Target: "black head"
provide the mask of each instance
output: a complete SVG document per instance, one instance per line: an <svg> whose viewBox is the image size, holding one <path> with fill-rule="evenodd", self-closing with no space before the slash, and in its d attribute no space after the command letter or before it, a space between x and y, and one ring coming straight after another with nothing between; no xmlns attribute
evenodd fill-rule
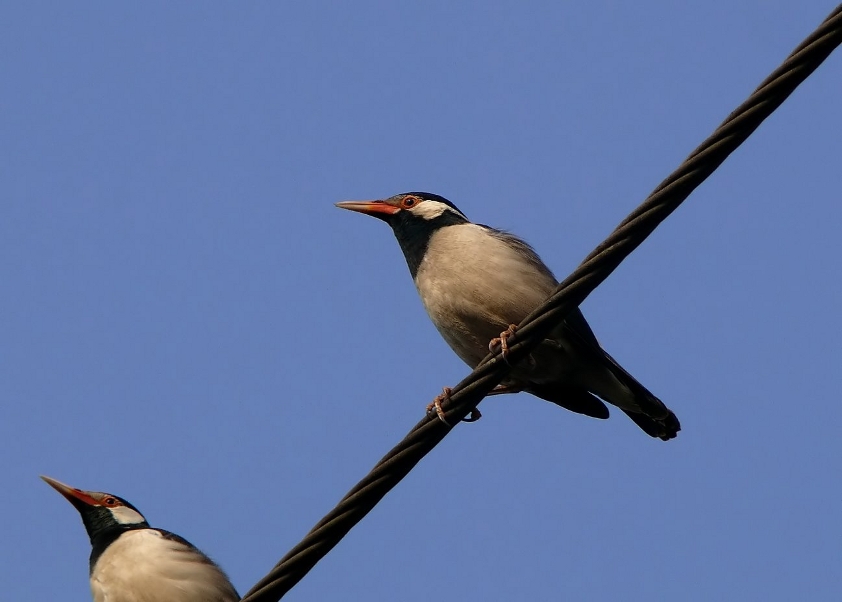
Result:
<svg viewBox="0 0 842 602"><path fill-rule="evenodd" d="M404 254L414 279L428 245L430 238L437 229L449 226L470 223L466 216L451 202L445 198L435 194L423 192L410 192L397 195L384 200L366 201L350 201L337 203L338 207L366 214L384 221L391 226Z"/></svg>
<svg viewBox="0 0 842 602"><path fill-rule="evenodd" d="M87 491L73 488L52 478L42 476L41 478L65 497L77 510L80 514L92 544L96 546L99 540L105 537L113 535L112 540L124 531L141 528L148 528L149 524L140 512L130 503L124 499L108 493Z"/></svg>

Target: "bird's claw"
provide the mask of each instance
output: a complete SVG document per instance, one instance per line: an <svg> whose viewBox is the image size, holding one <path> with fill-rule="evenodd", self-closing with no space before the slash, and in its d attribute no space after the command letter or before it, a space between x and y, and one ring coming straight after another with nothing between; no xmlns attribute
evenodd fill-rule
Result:
<svg viewBox="0 0 842 602"><path fill-rule="evenodd" d="M433 401L427 405L426 410L428 414L435 410L438 418L449 427L453 427L446 419L442 404L445 400L449 401L452 390L450 387L444 387L441 394L435 397ZM481 418L481 414L477 408L474 408L468 417L461 419L465 422L475 422Z"/></svg>
<svg viewBox="0 0 842 602"><path fill-rule="evenodd" d="M511 323L506 330L500 333L500 336L493 339L489 342L489 351L494 354L498 345L499 345L503 359L507 359L508 354L509 352L508 339L514 336L517 329L517 325Z"/></svg>
<svg viewBox="0 0 842 602"><path fill-rule="evenodd" d="M442 403L445 399L449 401L451 392L452 391L450 387L444 387L441 394L437 395L431 403L426 406L426 411L429 415L434 408L438 417L443 423L449 427L453 426L446 420L444 411L442 407Z"/></svg>

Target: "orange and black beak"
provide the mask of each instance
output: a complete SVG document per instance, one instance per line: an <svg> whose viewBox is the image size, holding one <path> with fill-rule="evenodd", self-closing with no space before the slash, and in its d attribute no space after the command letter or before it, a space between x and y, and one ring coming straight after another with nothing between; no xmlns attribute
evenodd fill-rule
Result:
<svg viewBox="0 0 842 602"><path fill-rule="evenodd" d="M400 211L400 208L393 204L383 200L375 200L371 201L348 201L336 203L337 207L361 213L385 220Z"/></svg>
<svg viewBox="0 0 842 602"><path fill-rule="evenodd" d="M61 494L72 504L78 509L91 506L96 506L100 505L98 500L91 496L90 492L85 491L71 487L57 480L44 476L40 476L43 480Z"/></svg>

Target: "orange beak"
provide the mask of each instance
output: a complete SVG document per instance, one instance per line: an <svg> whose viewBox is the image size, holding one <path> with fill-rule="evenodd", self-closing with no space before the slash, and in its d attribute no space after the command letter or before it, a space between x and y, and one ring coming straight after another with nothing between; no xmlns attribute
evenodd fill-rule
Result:
<svg viewBox="0 0 842 602"><path fill-rule="evenodd" d="M80 502L87 506L92 506L99 505L99 502L90 495L89 492L74 488L59 481L45 476L40 476L43 480L61 494L76 507Z"/></svg>
<svg viewBox="0 0 842 602"><path fill-rule="evenodd" d="M361 213L382 219L398 212L400 208L381 200L375 200L373 201L348 201L336 203L337 207Z"/></svg>

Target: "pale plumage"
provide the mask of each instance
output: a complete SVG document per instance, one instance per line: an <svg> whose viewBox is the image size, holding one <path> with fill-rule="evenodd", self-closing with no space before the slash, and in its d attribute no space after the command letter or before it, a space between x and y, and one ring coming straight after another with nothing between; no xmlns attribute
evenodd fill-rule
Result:
<svg viewBox="0 0 842 602"><path fill-rule="evenodd" d="M424 306L442 336L461 359L471 366L475 366L488 352L488 343L510 324L519 322L527 314L519 315L512 308L534 308L547 299L555 287L555 280L550 272L533 269L529 263L523 261L522 250L512 246L499 236L489 236L486 227L474 224L464 226L439 228L431 234L427 251L419 266L414 280ZM512 286L511 281L516 281L518 285Z"/></svg>
<svg viewBox="0 0 842 602"><path fill-rule="evenodd" d="M382 201L344 202L337 206L383 219L391 226L403 252L422 301L434 324L445 340L462 360L473 368L487 354L489 343L512 324L518 323L550 296L558 284L552 273L528 244L513 235L471 222L448 199L428 193L415 192L398 195ZM666 440L675 437L680 428L679 420L662 402L638 382L601 348L578 308L532 353L529 359L516 365L503 385L511 392L525 391L579 413L599 418L608 418L608 411L601 399L619 407L649 435Z"/></svg>
<svg viewBox="0 0 842 602"><path fill-rule="evenodd" d="M90 585L94 602L237 602L239 596L225 574L212 560L182 537L164 530L152 528L138 510L127 501L112 494L75 489L54 479L41 477L51 486L64 496L79 511L92 544L90 563Z"/></svg>
<svg viewBox="0 0 842 602"><path fill-rule="evenodd" d="M89 577L94 602L157 602L165 600L183 602L226 602L239 600L239 597L223 572L203 553L183 540L161 530L148 528L126 531L108 546L95 562Z"/></svg>

